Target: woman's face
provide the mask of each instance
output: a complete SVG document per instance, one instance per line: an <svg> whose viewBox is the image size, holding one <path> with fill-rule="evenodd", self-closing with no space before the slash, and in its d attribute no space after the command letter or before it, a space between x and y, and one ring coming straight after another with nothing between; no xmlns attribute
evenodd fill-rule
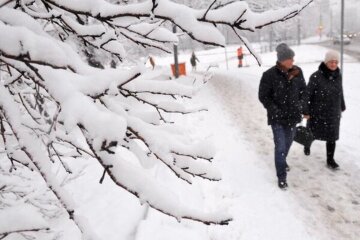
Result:
<svg viewBox="0 0 360 240"><path fill-rule="evenodd" d="M327 62L326 65L328 68L329 69L332 71L335 71L338 67L338 61L336 60L331 60Z"/></svg>

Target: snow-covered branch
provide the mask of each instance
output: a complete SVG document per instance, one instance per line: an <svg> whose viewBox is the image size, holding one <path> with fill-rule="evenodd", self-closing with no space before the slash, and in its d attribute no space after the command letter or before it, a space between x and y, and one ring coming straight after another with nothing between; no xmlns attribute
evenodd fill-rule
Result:
<svg viewBox="0 0 360 240"><path fill-rule="evenodd" d="M225 39L217 27L219 25L225 25L238 30L254 31L268 25L278 22L286 21L300 13L304 8L310 4L313 0L305 0L300 4L284 9L271 10L261 13L256 13L251 10L245 1L234 1L230 3L214 6L215 1L206 9L200 10L196 10L189 7L166 0L146 1L141 3L125 6L118 6L107 3L105 5L103 0L92 0L90 4L78 5L75 9L70 2L58 0L47 0L46 2L59 8L74 13L89 16L100 21L104 21L113 27L123 28L126 26L119 24L125 19L135 19L136 22L138 18L161 19L170 21L195 40L205 44L220 46L225 46ZM163 42L176 42L176 37L169 32L165 33L171 38ZM134 31L145 39L157 40L137 31ZM146 42L130 37L133 41L145 46ZM148 29L143 23L135 26L138 29ZM100 5L104 7L100 9L95 7ZM162 36L162 34L151 33L154 35ZM117 22L113 26L113 22ZM127 21L124 22L129 25Z"/></svg>
<svg viewBox="0 0 360 240"><path fill-rule="evenodd" d="M300 12L311 0L304 0L302 4L288 8L254 14L244 1L234 1L227 4L216 5L214 0L206 9L198 10L166 0L151 0L134 4L120 5L112 4L104 0L2 0L0 4L0 154L4 161L0 161L0 178L17 179L0 186L0 191L12 191L17 201L0 201L0 209L12 209L23 205L25 209L37 217L33 224L24 221L15 229L3 224L0 213L0 238L27 231L38 232L52 231L52 226L47 224L44 218L62 218L60 222L73 221L84 239L98 239L92 228L78 213L72 198L63 188L65 180L53 173L54 166L69 179L82 175L73 170L73 160L79 158L93 161L103 169L102 183L107 177L118 187L124 189L139 198L140 202L177 219L189 219L207 224L228 224L232 217L225 213L205 213L183 203L172 189L167 188L145 170L156 165L161 165L180 180L191 184L195 177L216 182L222 179L220 173L211 166L215 153L209 142L191 140L184 128L171 121L173 114L183 115L206 110L189 104L194 93L194 87L174 81L165 81L157 75L150 75L142 64L109 68L109 62L115 58L122 60L126 58L125 46L133 44L169 51L179 40L168 28L170 22L197 41L210 45L223 46L225 41L217 26L225 25L233 29L251 50L251 45L241 38L241 31L253 31L275 22L287 20ZM56 206L53 214L45 207L47 203L38 200L29 193L41 191L39 185ZM11 186L18 184L18 172L24 173L20 182L34 182L16 192ZM13 214L15 220L23 216ZM31 185L31 191L22 190Z"/></svg>

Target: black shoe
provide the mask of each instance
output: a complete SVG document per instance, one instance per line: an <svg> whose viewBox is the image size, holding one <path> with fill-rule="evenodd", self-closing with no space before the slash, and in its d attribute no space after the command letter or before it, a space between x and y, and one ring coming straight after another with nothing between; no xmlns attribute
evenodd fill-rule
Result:
<svg viewBox="0 0 360 240"><path fill-rule="evenodd" d="M329 159L331 160L327 160L327 164L328 168L331 168L329 169L335 170L339 168L339 165L336 163L334 159Z"/></svg>
<svg viewBox="0 0 360 240"><path fill-rule="evenodd" d="M278 181L278 187L283 190L286 190L288 187L288 185L286 181Z"/></svg>
<svg viewBox="0 0 360 240"><path fill-rule="evenodd" d="M290 170L290 168L288 164L286 162L286 171L289 172Z"/></svg>
<svg viewBox="0 0 360 240"><path fill-rule="evenodd" d="M310 147L304 147L304 154L308 156L309 154L310 156Z"/></svg>

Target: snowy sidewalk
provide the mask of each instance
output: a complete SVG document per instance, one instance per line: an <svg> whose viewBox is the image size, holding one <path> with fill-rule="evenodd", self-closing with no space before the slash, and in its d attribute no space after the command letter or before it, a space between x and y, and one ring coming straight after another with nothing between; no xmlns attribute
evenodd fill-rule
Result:
<svg viewBox="0 0 360 240"><path fill-rule="evenodd" d="M304 240L319 239L310 235L295 210L299 207L288 192L279 191L273 176L272 161L264 161L257 151L257 145L266 144L266 141L258 142L252 142L252 136L264 136L264 132L258 126L261 117L253 114L256 110L251 110L253 105L247 95L243 94L236 82L223 76L216 75L209 83L206 92L202 98L210 105L206 122L211 126L218 153L214 161L218 166L223 174L223 178L216 188L208 191L207 199L219 204L219 208L224 205L230 206L229 211L234 217L234 221L227 227L212 228L211 239L252 240L274 239L281 240Z"/></svg>
<svg viewBox="0 0 360 240"><path fill-rule="evenodd" d="M234 219L228 226L208 226L185 219L179 224L176 220L151 209L146 220L137 219L142 210L136 201L133 206L126 205L132 213L132 223L141 222L138 229L141 230L135 239L140 240L152 238L159 240L281 240L360 240L360 160L360 150L357 145L360 140L360 130L357 126L359 117L360 89L360 64L353 61L346 62L344 84L347 109L342 120L340 138L335 156L342 168L335 173L325 167L325 143L317 141L313 144L311 156L304 156L302 147L294 142L288 160L291 170L288 177L289 188L286 192L278 190L273 157L273 143L271 130L267 123L265 110L257 99L258 85L262 72L274 63L275 53L262 54L263 67L256 66L253 59L246 59L251 67L237 68L237 60L229 62L230 70L226 71L225 63L215 55L202 60L199 69L205 71L210 63L219 62L219 69L213 68L215 75L199 92L193 99L196 104L205 105L210 111L182 116L178 123L187 127L189 135L201 135L200 139L212 140L217 150L213 163L222 172L222 182L210 182L198 179L190 186L164 171L159 171L156 179L169 179L163 183L170 185L179 195L182 200L198 209L209 212L225 209L233 215ZM318 66L326 51L323 47L306 45L294 48L297 62L304 71L306 80ZM198 72L190 72L188 76L196 78ZM128 239L133 239L131 228L129 227ZM164 59L164 68L168 66L168 60ZM115 235L112 239L117 239Z"/></svg>
<svg viewBox="0 0 360 240"><path fill-rule="evenodd" d="M211 111L217 116L223 116L223 122L213 123L218 126L217 133L218 144L221 148L219 155L224 176L222 184L228 193L226 201L231 202L232 208L231 212L235 215L235 220L231 225L233 234L240 234L227 239L327 239L360 239L360 212L359 199L360 195L359 168L350 161L340 162L342 169L334 173L325 167L325 148L323 142L316 141L313 146L311 156L307 157L302 153L302 148L295 142L287 159L291 168L288 178L290 189L284 193L277 188L273 157L273 145L270 127L266 125L266 113L257 99L257 89L261 71L248 68L231 72L218 72L209 83L209 95L213 95ZM337 156L341 159L348 159L352 157L341 144L338 144ZM214 117L216 121L222 120L218 117Z"/></svg>

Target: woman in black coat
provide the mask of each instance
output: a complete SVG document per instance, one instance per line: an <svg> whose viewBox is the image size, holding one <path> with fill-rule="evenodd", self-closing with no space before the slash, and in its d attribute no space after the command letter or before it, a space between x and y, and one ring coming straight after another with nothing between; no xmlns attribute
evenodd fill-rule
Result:
<svg viewBox="0 0 360 240"><path fill-rule="evenodd" d="M318 70L311 75L307 88L307 93L309 113L308 125L312 131L315 139L319 140L326 141L327 159L327 166L332 169L336 169L340 166L335 162L334 157L336 142L339 138L339 129L342 110L345 111L345 106L342 83L342 76L338 67L339 55L336 51L331 50L326 53L324 62L321 63ZM309 156L310 153L310 148L304 148L304 153Z"/></svg>

